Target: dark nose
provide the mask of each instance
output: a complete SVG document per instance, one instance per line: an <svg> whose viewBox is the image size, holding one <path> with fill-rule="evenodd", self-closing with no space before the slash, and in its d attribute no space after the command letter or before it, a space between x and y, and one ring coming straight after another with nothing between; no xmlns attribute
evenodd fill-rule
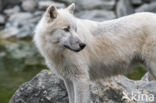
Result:
<svg viewBox="0 0 156 103"><path fill-rule="evenodd" d="M79 45L82 50L86 45L87 44L81 43Z"/></svg>

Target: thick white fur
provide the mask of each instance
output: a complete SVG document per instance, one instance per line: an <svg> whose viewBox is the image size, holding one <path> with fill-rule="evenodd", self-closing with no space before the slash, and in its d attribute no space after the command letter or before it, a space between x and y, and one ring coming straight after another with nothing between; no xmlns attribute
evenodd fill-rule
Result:
<svg viewBox="0 0 156 103"><path fill-rule="evenodd" d="M156 78L156 14L150 13L138 13L120 18L108 21L101 22L97 22L88 20L84 20L74 17L68 9L62 9L58 10L57 9L58 15L54 20L49 20L48 12L46 11L36 28L34 39L36 45L43 56L44 57L49 68L56 73L59 77L63 79L66 85L68 91L70 103L87 103L89 97L88 88L88 82L90 79L93 80L104 78L123 73L129 71L131 66L136 62L143 63L148 69L152 76ZM70 25L74 28L76 28L75 33L68 34L79 38L82 42L86 43L86 47L79 52L74 52L65 48L59 43L54 43L56 36L60 41L66 39L61 35L58 33L64 33L61 30L57 32L58 34L52 34L51 30L55 28L61 28L66 26Z"/></svg>

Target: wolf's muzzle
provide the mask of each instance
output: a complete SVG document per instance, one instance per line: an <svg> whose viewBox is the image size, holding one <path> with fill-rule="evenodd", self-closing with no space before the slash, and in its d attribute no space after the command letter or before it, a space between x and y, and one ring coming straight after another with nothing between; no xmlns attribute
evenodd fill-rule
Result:
<svg viewBox="0 0 156 103"><path fill-rule="evenodd" d="M69 39L68 39L63 43L64 47L75 52L78 52L85 48L86 44L82 42L79 38L71 36L70 37Z"/></svg>
<svg viewBox="0 0 156 103"><path fill-rule="evenodd" d="M86 44L82 43L80 43L75 47L67 45L64 45L64 47L75 52L78 52L85 48Z"/></svg>

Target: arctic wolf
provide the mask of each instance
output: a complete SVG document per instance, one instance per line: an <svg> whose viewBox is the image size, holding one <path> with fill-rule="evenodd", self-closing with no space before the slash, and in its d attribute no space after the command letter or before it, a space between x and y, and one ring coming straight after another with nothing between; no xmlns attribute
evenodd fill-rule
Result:
<svg viewBox="0 0 156 103"><path fill-rule="evenodd" d="M75 6L76 5L72 4L64 9L58 9L53 5L49 6L46 11L36 28L36 33L34 37L35 44L36 44L39 50L45 59L48 66L54 72L62 79L64 80L66 87L68 91L69 99L70 103L87 103L89 99L89 88L88 84L89 80L103 79L111 76L120 74L129 71L131 67L136 63L140 63L144 64L154 78L156 78L156 14L148 13L138 13L113 20L102 22L98 22L87 20L77 18L73 16Z"/></svg>

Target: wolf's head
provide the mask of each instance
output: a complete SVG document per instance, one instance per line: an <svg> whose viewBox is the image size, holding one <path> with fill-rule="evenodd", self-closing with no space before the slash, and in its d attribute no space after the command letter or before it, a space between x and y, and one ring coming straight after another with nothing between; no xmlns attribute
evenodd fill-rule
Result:
<svg viewBox="0 0 156 103"><path fill-rule="evenodd" d="M77 20L73 15L74 10L75 8L75 4L71 4L71 5L64 9L58 9L53 5L49 6L46 11L46 12L43 17L41 21L42 21L41 25L44 21L44 27L42 26L46 32L40 31L43 32L43 35L47 35L49 40L51 41L53 45L56 45L61 48L68 49L72 50L73 51L77 52L83 49L86 45L86 44L81 41L79 37L79 34L77 34Z"/></svg>

